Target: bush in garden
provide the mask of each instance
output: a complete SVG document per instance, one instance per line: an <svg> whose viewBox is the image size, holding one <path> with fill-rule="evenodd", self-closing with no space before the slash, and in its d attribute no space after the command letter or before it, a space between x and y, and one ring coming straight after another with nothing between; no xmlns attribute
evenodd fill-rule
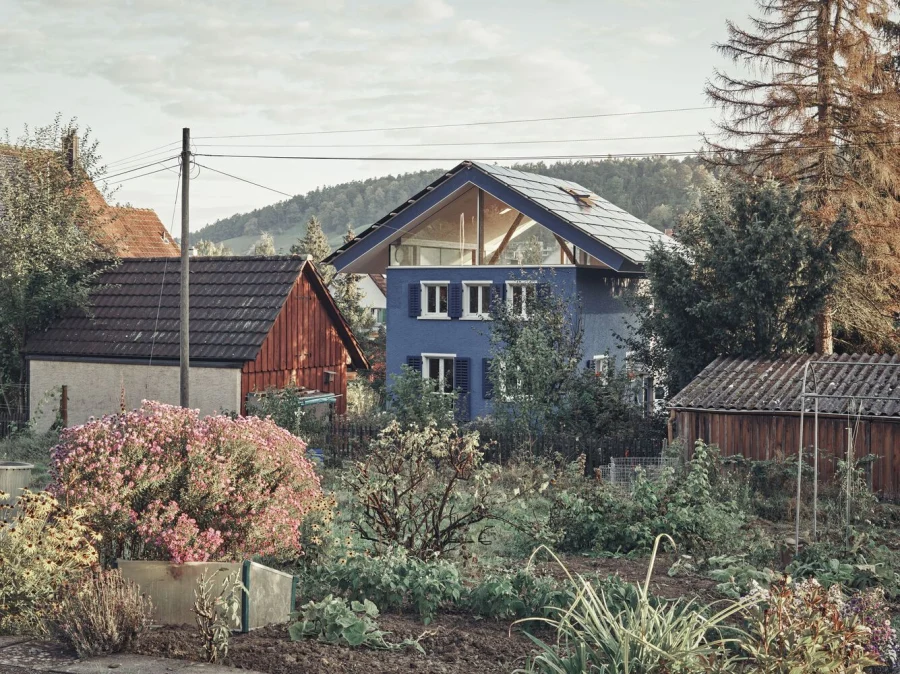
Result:
<svg viewBox="0 0 900 674"><path fill-rule="evenodd" d="M467 592L464 598L465 607L474 614L486 617L502 619L514 617L521 618L552 615L558 609L569 605L573 598L569 587L552 577L535 575L530 569L521 569L514 572L502 573L489 573Z"/></svg>
<svg viewBox="0 0 900 674"><path fill-rule="evenodd" d="M292 384L282 388L270 388L256 395L254 400L248 404L249 412L254 416L265 419L270 418L276 424L293 434L306 440L307 444L313 447L322 447L331 428L331 416L321 414L311 407L303 404L306 391Z"/></svg>
<svg viewBox="0 0 900 674"><path fill-rule="evenodd" d="M411 646L424 654L424 650L417 640L408 639L398 643L387 642L386 638L390 633L380 630L376 621L379 614L377 606L371 600L352 601L348 604L347 600L329 595L319 602L309 602L292 616L298 620L287 628L292 641L299 641L306 637L315 637L322 642L353 647L366 646L375 649L396 650Z"/></svg>
<svg viewBox="0 0 900 674"><path fill-rule="evenodd" d="M209 416L201 419L197 411L146 401L140 410L105 417L64 431L52 455L52 492L64 502L84 508L88 525L101 534L100 551L105 560L121 557L170 560L176 562L242 559L253 554L293 558L301 553L299 526L321 498L319 479L305 454L306 444L271 421L250 417Z"/></svg>
<svg viewBox="0 0 900 674"><path fill-rule="evenodd" d="M863 674L865 668L882 664L869 653L873 634L856 613L845 609L842 595L838 586L826 589L814 579L793 582L789 577L772 584L768 591L760 590L756 595L758 603L752 613L749 632L740 644L751 661L747 671L756 674L793 674L797 672L833 672L843 674Z"/></svg>
<svg viewBox="0 0 900 674"><path fill-rule="evenodd" d="M208 577L205 571L201 574L194 592L195 600L191 610L195 614L197 624L203 644L205 659L212 664L224 661L229 649L232 625L238 621L238 613L240 606L241 592L248 592L236 572L228 574L226 569L221 569ZM226 572L216 588L215 580L216 574Z"/></svg>
<svg viewBox="0 0 900 674"><path fill-rule="evenodd" d="M137 586L123 577L116 569L86 574L62 589L53 611L51 621L52 632L60 639L70 644L81 658L120 652L133 646L150 626L152 606L150 600L141 594Z"/></svg>
<svg viewBox="0 0 900 674"><path fill-rule="evenodd" d="M359 602L369 598L382 608L397 610L412 608L428 624L440 607L458 602L464 591L458 568L451 562L439 559L424 561L410 556L401 547L384 551L379 557L349 552L335 561L309 566L301 576L301 593L303 597L322 598L333 593Z"/></svg>
<svg viewBox="0 0 900 674"><path fill-rule="evenodd" d="M27 634L40 634L46 631L46 619L52 615L51 605L56 594L65 583L78 577L99 562L93 544L97 539L84 523L84 512L81 508L65 509L49 494L23 491L8 522L0 521L0 633ZM0 506L3 510L11 511L10 506ZM0 501L8 496L0 493Z"/></svg>
<svg viewBox="0 0 900 674"><path fill-rule="evenodd" d="M473 527L494 517L498 510L531 489L528 485L512 488L502 483L500 466L484 463L477 433L460 434L455 427L439 428L433 423L421 428L404 429L398 422L391 422L371 444L366 458L356 463L344 480L361 512L359 520L353 523L362 538L375 543L376 550L397 546L405 548L413 556L426 559L462 549L473 541Z"/></svg>
<svg viewBox="0 0 900 674"><path fill-rule="evenodd" d="M859 593L853 596L845 602L842 608L842 616L856 620L871 631L869 643L865 646L866 651L869 655L883 664L891 674L900 673L900 640L897 632L891 623L889 610L885 603L885 595L882 588L876 588Z"/></svg>
<svg viewBox="0 0 900 674"><path fill-rule="evenodd" d="M556 631L556 641L552 645L530 636L542 651L521 672L555 674L573 672L613 672L625 674L655 674L659 672L703 672L715 660L731 661L725 652L729 641L721 636L725 621L745 609L750 602L725 602L722 608L714 612L691 601L655 601L648 589L660 537L655 541L646 582L623 592L615 585L610 591L601 586L599 590L591 581L581 576L573 576L562 566L568 577L572 600L561 612L548 618L533 618L525 620L547 624Z"/></svg>

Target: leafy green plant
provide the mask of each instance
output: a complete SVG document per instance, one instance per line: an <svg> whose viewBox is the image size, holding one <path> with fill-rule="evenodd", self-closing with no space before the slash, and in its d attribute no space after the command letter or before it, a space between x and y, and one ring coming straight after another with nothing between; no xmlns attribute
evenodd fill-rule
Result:
<svg viewBox="0 0 900 674"><path fill-rule="evenodd" d="M227 569L220 569L207 578L205 570L201 575L194 592L195 600L192 611L196 616L197 623L203 643L204 652L207 662L218 663L224 660L228 652L232 626L239 624L238 612L242 592L247 592L237 573L227 573ZM216 575L225 572L217 587L215 581Z"/></svg>
<svg viewBox="0 0 900 674"><path fill-rule="evenodd" d="M520 672L538 672L550 674L594 672L613 674L647 674L665 671L702 671L713 658L728 660L725 649L735 639L723 637L720 632L725 621L748 607L752 600L746 599L740 602L726 602L723 608L712 615L693 601L653 602L648 588L660 541L668 536L662 534L655 540L645 583L635 587L636 601L613 601L604 589L598 590L583 576L572 576L560 562L568 577L574 598L558 617L529 619L543 622L557 631L556 643L551 645L529 634L542 651Z"/></svg>
<svg viewBox="0 0 900 674"><path fill-rule="evenodd" d="M421 560L407 554L404 549L389 549L377 557L349 552L335 561L309 567L300 574L303 596L320 598L333 593L359 602L368 599L387 609L413 609L427 625L441 606L455 604L462 597L464 589L457 566L446 560Z"/></svg>
<svg viewBox="0 0 900 674"><path fill-rule="evenodd" d="M347 602L347 600L329 595L319 602L308 602L298 612L291 615L298 621L288 626L289 637L296 642L308 637L314 637L326 643L344 645L352 647L364 646L375 649L396 650L410 646L425 654L418 640L407 639L399 643L390 643L384 638L390 634L379 629L376 620L379 614L377 606L369 600Z"/></svg>
<svg viewBox="0 0 900 674"><path fill-rule="evenodd" d="M74 580L99 563L94 544L96 537L84 523L85 513L81 508L65 509L47 492L33 493L26 490L21 493L14 509L7 505L0 505L0 511L11 515L6 523L0 518L0 633L27 634L46 634L46 620L52 616L53 601L64 584ZM0 501L4 501L9 495L0 492Z"/></svg>
<svg viewBox="0 0 900 674"><path fill-rule="evenodd" d="M50 620L51 630L61 640L71 645L82 658L124 651L133 646L150 627L152 604L133 582L123 577L117 569L85 575L63 588L56 603Z"/></svg>
<svg viewBox="0 0 900 674"><path fill-rule="evenodd" d="M466 609L477 615L499 619L512 617L521 618L536 616L547 616L554 612L554 607L567 605L571 599L571 593L566 585L549 576L536 576L529 567L512 572L488 574L466 593L462 603Z"/></svg>
<svg viewBox="0 0 900 674"><path fill-rule="evenodd" d="M889 597L900 597L900 575L897 570L898 563L895 552L884 546L874 544L868 536L861 536L852 540L849 545L840 544L836 545L826 542L815 543L803 548L785 570L792 576L799 578L815 578L826 587L837 584L849 589L861 590L881 586Z"/></svg>
<svg viewBox="0 0 900 674"><path fill-rule="evenodd" d="M768 568L759 569L747 562L745 555L722 556L712 557L707 560L708 567L707 576L718 583L716 589L722 594L733 599L738 599L749 594L756 586L767 587L776 577L775 572Z"/></svg>
<svg viewBox="0 0 900 674"><path fill-rule="evenodd" d="M400 373L392 375L387 394L389 412L398 423L405 428L423 427L432 424L441 428L450 426L454 423L457 398L457 393L437 394L437 383L431 379L423 378L421 372L401 364Z"/></svg>

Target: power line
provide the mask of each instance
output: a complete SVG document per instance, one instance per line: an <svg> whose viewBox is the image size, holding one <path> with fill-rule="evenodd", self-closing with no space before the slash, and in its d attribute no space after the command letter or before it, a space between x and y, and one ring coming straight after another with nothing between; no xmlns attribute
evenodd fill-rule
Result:
<svg viewBox="0 0 900 674"><path fill-rule="evenodd" d="M194 165L237 180L252 185L289 197L292 197L296 195L287 193L234 175L197 163Z"/></svg>
<svg viewBox="0 0 900 674"><path fill-rule="evenodd" d="M162 277L156 317L152 337L149 359L148 365L152 365L153 351L154 350L163 293L165 286L165 282L167 270L168 256L166 256L164 263L164 268ZM181 181L181 165L179 164L178 178L177 182L170 229L166 232L171 236L171 231L174 227L174 220L177 207Z"/></svg>
<svg viewBox="0 0 900 674"><path fill-rule="evenodd" d="M157 161L110 175L106 176L101 176L101 179L108 181L113 178L131 173L158 165L177 157L172 156L165 159Z"/></svg>
<svg viewBox="0 0 900 674"><path fill-rule="evenodd" d="M170 171L174 167L164 166L159 169L127 178L117 181L120 184L132 180L137 179L165 171Z"/></svg>
<svg viewBox="0 0 900 674"><path fill-rule="evenodd" d="M701 136L700 132L695 133L647 136L631 136L561 139L529 140L457 142L441 143L405 143L367 144L318 144L314 145L256 144L201 144L201 147L268 148L383 148L406 147L439 147L462 146L487 146L578 143L590 142L613 141L670 139L675 138L696 138Z"/></svg>
<svg viewBox="0 0 900 674"><path fill-rule="evenodd" d="M716 106L700 106L694 107L611 113L602 113L553 117L487 121L411 126L399 126L391 127L312 131L261 134L248 134L205 136L198 136L197 139L215 139L292 136L305 135L315 135L374 132L416 130L516 124L555 121L564 121L613 117L661 114L714 109Z"/></svg>
<svg viewBox="0 0 900 674"><path fill-rule="evenodd" d="M602 153L575 155L535 155L507 157L503 156L471 157L403 157L385 156L375 157L345 156L341 157L333 156L264 155L251 155L196 153L197 157L234 158L267 159L286 159L314 161L345 161L400 162L404 161L415 162L443 162L476 161L524 161L598 159L613 158L632 158L666 156L689 156L699 154L698 149L689 151L637 153Z"/></svg>
<svg viewBox="0 0 900 674"><path fill-rule="evenodd" d="M108 163L107 166L111 166L127 162L130 159L153 153L159 150L173 146L178 144L177 142L173 142L162 146L131 155Z"/></svg>
<svg viewBox="0 0 900 674"><path fill-rule="evenodd" d="M128 161L112 169L108 166L103 167L108 171L111 170L116 172L120 172L134 167L140 165L155 161L162 161L168 158L171 154L172 149L168 149L141 158Z"/></svg>

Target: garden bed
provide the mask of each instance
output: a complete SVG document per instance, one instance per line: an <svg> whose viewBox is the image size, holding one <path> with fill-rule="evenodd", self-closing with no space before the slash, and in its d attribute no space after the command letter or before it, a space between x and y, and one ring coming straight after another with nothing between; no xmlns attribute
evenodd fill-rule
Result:
<svg viewBox="0 0 900 674"><path fill-rule="evenodd" d="M420 643L427 654L423 655L411 647L399 652L329 645L310 638L295 642L289 640L286 626L271 626L246 634L234 635L225 665L272 674L333 674L337 672L379 674L402 672L427 672L437 674L467 674L511 672L524 664L526 657L535 650L528 638L516 631L510 631L510 621L480 620L468 615L441 614L426 628L416 616L384 614L379 617L379 627L392 633L391 639L416 638L426 632ZM199 634L194 626L156 628L145 637L135 651L141 654L200 661L203 653Z"/></svg>

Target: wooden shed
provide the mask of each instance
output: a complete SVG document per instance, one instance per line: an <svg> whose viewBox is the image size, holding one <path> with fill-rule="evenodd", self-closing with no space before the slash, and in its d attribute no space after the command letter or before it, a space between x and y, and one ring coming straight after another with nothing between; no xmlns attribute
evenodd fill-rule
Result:
<svg viewBox="0 0 900 674"><path fill-rule="evenodd" d="M838 458L846 457L849 427L854 438L852 448L855 457L875 456L871 471L871 485L876 492L892 497L900 496L900 356L853 354L823 356L806 354L782 358L746 360L720 357L704 369L689 385L670 400L670 440L680 440L690 449L698 439L720 446L724 455L740 454L755 460L779 459L798 452L800 445L800 418L804 371L808 371L803 426L803 445L811 450L818 431L821 480L828 480L834 475ZM818 422L815 417L816 401L818 405Z"/></svg>
<svg viewBox="0 0 900 674"><path fill-rule="evenodd" d="M313 264L298 256L192 258L190 276L190 310L191 406L206 414L216 411L245 412L248 395L271 387L282 388L289 384L337 395L337 412L345 411L348 370L369 368L367 359ZM91 417L139 406L144 398L177 404L179 399L180 275L178 260L162 258L128 258L102 274L92 295L89 314L74 310L29 340L27 348L30 412L38 415L42 406L55 408L52 398L66 385L68 422L81 423ZM37 427L50 425L45 415Z"/></svg>

